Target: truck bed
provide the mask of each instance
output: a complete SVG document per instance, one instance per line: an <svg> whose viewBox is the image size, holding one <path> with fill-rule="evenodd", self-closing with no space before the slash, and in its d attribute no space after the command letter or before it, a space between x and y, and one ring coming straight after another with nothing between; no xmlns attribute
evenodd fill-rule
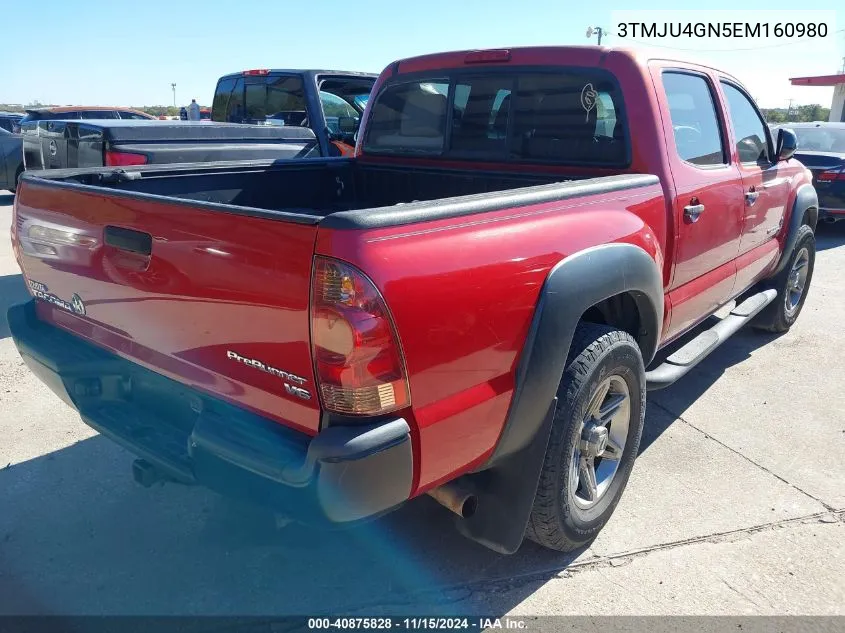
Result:
<svg viewBox="0 0 845 633"><path fill-rule="evenodd" d="M575 196L607 192L652 183L655 177L632 174L616 174L598 177L534 173L516 173L371 164L353 160L311 159L306 161L243 161L201 165L160 165L92 170L59 170L26 175L34 182L47 179L63 187L87 190L104 187L112 193L141 200L154 200L308 224L322 223L329 217L328 227L394 225L481 212L501 208L568 199Z"/></svg>
<svg viewBox="0 0 845 633"><path fill-rule="evenodd" d="M514 217L559 207L589 205L601 200L605 209L633 204L632 199L663 199L656 176L630 174L557 182L561 176L436 169L409 165L358 164L357 159L309 159L292 161L180 165L25 172L17 201L13 236L22 270L38 303L38 317L165 376L250 409L306 433L315 433L321 423L309 340L309 300L318 231L328 239L333 230L359 234L363 244L370 229L465 217L480 221L485 214ZM309 392L305 400L279 391L278 377L232 360L229 351L297 377ZM70 303L75 295L79 300L78 310Z"/></svg>

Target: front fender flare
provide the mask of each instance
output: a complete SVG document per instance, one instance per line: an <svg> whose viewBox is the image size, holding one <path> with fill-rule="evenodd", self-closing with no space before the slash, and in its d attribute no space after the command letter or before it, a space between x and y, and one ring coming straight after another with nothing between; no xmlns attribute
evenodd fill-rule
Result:
<svg viewBox="0 0 845 633"><path fill-rule="evenodd" d="M771 275L774 276L780 273L788 262L796 242L799 228L802 226L804 217L807 210L812 210L810 218L810 224L814 229L818 218L818 197L815 189L811 184L807 183L798 188L789 219L787 231L784 240L784 245L778 265Z"/></svg>
<svg viewBox="0 0 845 633"><path fill-rule="evenodd" d="M641 331L639 338L645 364L649 363L656 350L663 319L663 286L661 269L650 254L637 246L613 243L588 249L566 258L552 269L545 281L517 369L514 395L502 433L491 457L478 474L470 476L477 483L478 509L473 516L460 522L459 529L466 535L502 553L515 552L522 540L533 503L553 420L557 392L575 330L585 311L605 299L626 292L634 296L640 313Z"/></svg>

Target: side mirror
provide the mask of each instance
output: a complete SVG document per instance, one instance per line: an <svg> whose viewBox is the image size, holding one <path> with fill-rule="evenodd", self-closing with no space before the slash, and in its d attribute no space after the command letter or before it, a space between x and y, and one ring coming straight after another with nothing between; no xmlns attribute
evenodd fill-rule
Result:
<svg viewBox="0 0 845 633"><path fill-rule="evenodd" d="M357 117L341 116L338 119L338 129L343 134L354 134L358 131L359 121Z"/></svg>
<svg viewBox="0 0 845 633"><path fill-rule="evenodd" d="M783 128L779 128L777 140L777 150L776 152L778 161L785 161L790 159L797 150L798 142L796 134L791 129Z"/></svg>

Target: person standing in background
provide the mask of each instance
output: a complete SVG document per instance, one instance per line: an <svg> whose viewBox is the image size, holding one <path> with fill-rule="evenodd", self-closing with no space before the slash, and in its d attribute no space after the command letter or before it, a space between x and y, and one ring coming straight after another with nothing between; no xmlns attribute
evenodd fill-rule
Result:
<svg viewBox="0 0 845 633"><path fill-rule="evenodd" d="M201 118L200 113L200 108L195 99L192 99L191 104L187 107L188 120L193 121L200 121Z"/></svg>

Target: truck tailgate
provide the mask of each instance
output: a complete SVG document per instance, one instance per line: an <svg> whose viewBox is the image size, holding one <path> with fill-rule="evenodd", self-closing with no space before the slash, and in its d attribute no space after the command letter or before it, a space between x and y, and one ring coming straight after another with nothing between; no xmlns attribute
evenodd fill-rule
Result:
<svg viewBox="0 0 845 633"><path fill-rule="evenodd" d="M161 374L240 405L308 434L315 434L319 425L319 406L315 390L309 338L309 286L317 226L312 222L239 215L162 201L141 200L31 182L26 179L16 200L12 237L29 290L36 298L38 317Z"/></svg>

